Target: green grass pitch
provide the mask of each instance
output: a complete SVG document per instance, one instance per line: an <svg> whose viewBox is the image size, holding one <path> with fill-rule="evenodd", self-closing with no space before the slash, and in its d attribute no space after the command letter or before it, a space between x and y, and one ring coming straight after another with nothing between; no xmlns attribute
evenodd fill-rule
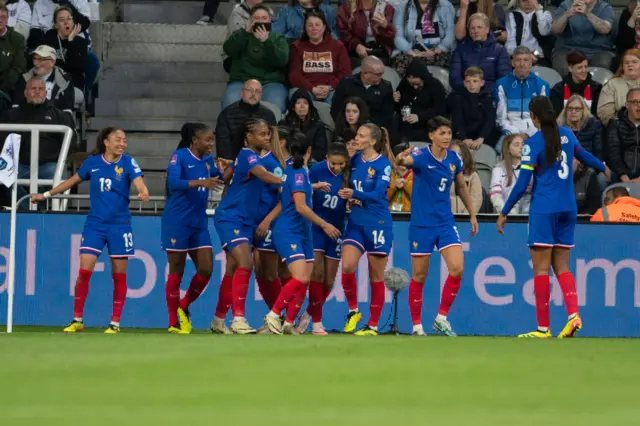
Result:
<svg viewBox="0 0 640 426"><path fill-rule="evenodd" d="M337 335L324 338L311 336L214 336L202 333L184 336L126 330L121 335L107 336L95 331L70 336L50 329L18 329L14 335L0 334L0 425L5 426L200 426L244 426L375 425L492 426L501 425L624 426L640 424L640 340L590 339L531 341L504 338L376 337L371 338Z"/></svg>

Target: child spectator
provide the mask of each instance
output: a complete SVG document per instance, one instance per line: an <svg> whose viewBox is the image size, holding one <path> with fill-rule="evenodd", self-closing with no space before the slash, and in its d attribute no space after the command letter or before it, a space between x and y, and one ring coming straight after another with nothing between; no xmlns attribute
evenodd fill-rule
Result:
<svg viewBox="0 0 640 426"><path fill-rule="evenodd" d="M528 136L525 134L512 134L505 137L502 146L502 154L503 160L498 163L494 168L492 174L490 192L490 200L496 212L501 212L519 176L523 145L525 140ZM516 204L510 213L513 214L528 214L530 205L530 195L527 194Z"/></svg>
<svg viewBox="0 0 640 426"><path fill-rule="evenodd" d="M455 152L462 158L463 166L463 176L470 193L475 211L474 213L478 213L482 206L483 202L483 191L481 181L476 169L475 161L469 149L459 140L452 140L451 150ZM460 197L455 190L455 185L451 185L450 193L451 199L452 210L454 214L469 214Z"/></svg>
<svg viewBox="0 0 640 426"><path fill-rule="evenodd" d="M305 89L299 89L291 96L289 110L282 124L283 124L301 131L306 136L308 145L312 148L312 158L319 162L325 160L327 149L327 143L325 127L319 116L318 112L313 103L311 95Z"/></svg>
<svg viewBox="0 0 640 426"><path fill-rule="evenodd" d="M602 143L603 133L603 127L600 121L592 115L586 101L579 95L572 95L569 99L557 120L559 125L568 127L573 131L581 145L585 149L602 161L604 160L604 155Z"/></svg>
<svg viewBox="0 0 640 426"><path fill-rule="evenodd" d="M496 143L496 113L490 93L484 87L483 70L478 67L470 67L465 71L464 86L451 94L448 99L448 108L451 113L453 128L453 137L460 140L470 149L477 149L483 144L494 147Z"/></svg>
<svg viewBox="0 0 640 426"><path fill-rule="evenodd" d="M411 201L413 181L413 170L403 166L396 166L393 171L390 185L388 191L389 209L393 212L405 212L407 213L411 211ZM408 144L398 144L393 150L393 154L396 156L408 148Z"/></svg>

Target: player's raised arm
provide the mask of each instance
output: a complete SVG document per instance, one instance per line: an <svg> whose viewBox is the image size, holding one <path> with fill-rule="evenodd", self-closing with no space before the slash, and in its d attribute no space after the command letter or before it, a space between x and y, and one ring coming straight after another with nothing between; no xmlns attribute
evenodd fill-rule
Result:
<svg viewBox="0 0 640 426"><path fill-rule="evenodd" d="M395 165L398 166L402 166L409 167L413 166L414 162L414 158L411 155L415 148L409 147L401 153L395 157Z"/></svg>
<svg viewBox="0 0 640 426"><path fill-rule="evenodd" d="M77 172L71 177L50 190L45 192L44 194L36 194L31 197L31 202L35 204L36 203L44 200L58 194L63 193L71 188L76 185L82 182L83 180Z"/></svg>

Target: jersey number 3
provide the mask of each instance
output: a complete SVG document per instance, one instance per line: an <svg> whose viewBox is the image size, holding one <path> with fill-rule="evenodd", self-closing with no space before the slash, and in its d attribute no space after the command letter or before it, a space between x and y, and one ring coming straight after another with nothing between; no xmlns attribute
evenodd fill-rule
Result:
<svg viewBox="0 0 640 426"><path fill-rule="evenodd" d="M569 175L569 167L567 161L568 161L567 154L563 151L562 150L561 157L561 162L560 166L561 168L562 169L558 170L558 175L560 179L567 179Z"/></svg>

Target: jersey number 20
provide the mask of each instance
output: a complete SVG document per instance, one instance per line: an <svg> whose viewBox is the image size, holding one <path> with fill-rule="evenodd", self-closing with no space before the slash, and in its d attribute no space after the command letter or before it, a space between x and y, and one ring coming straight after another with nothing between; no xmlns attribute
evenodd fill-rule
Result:
<svg viewBox="0 0 640 426"><path fill-rule="evenodd" d="M335 196L333 196L329 194L325 194L324 198L323 207L330 209L334 209L337 207L338 201L338 197L334 195Z"/></svg>
<svg viewBox="0 0 640 426"><path fill-rule="evenodd" d="M561 168L558 172L558 176L563 180L568 178L569 174L569 167L567 163L568 160L567 155L564 151L562 151L561 156L561 162L560 166Z"/></svg>

